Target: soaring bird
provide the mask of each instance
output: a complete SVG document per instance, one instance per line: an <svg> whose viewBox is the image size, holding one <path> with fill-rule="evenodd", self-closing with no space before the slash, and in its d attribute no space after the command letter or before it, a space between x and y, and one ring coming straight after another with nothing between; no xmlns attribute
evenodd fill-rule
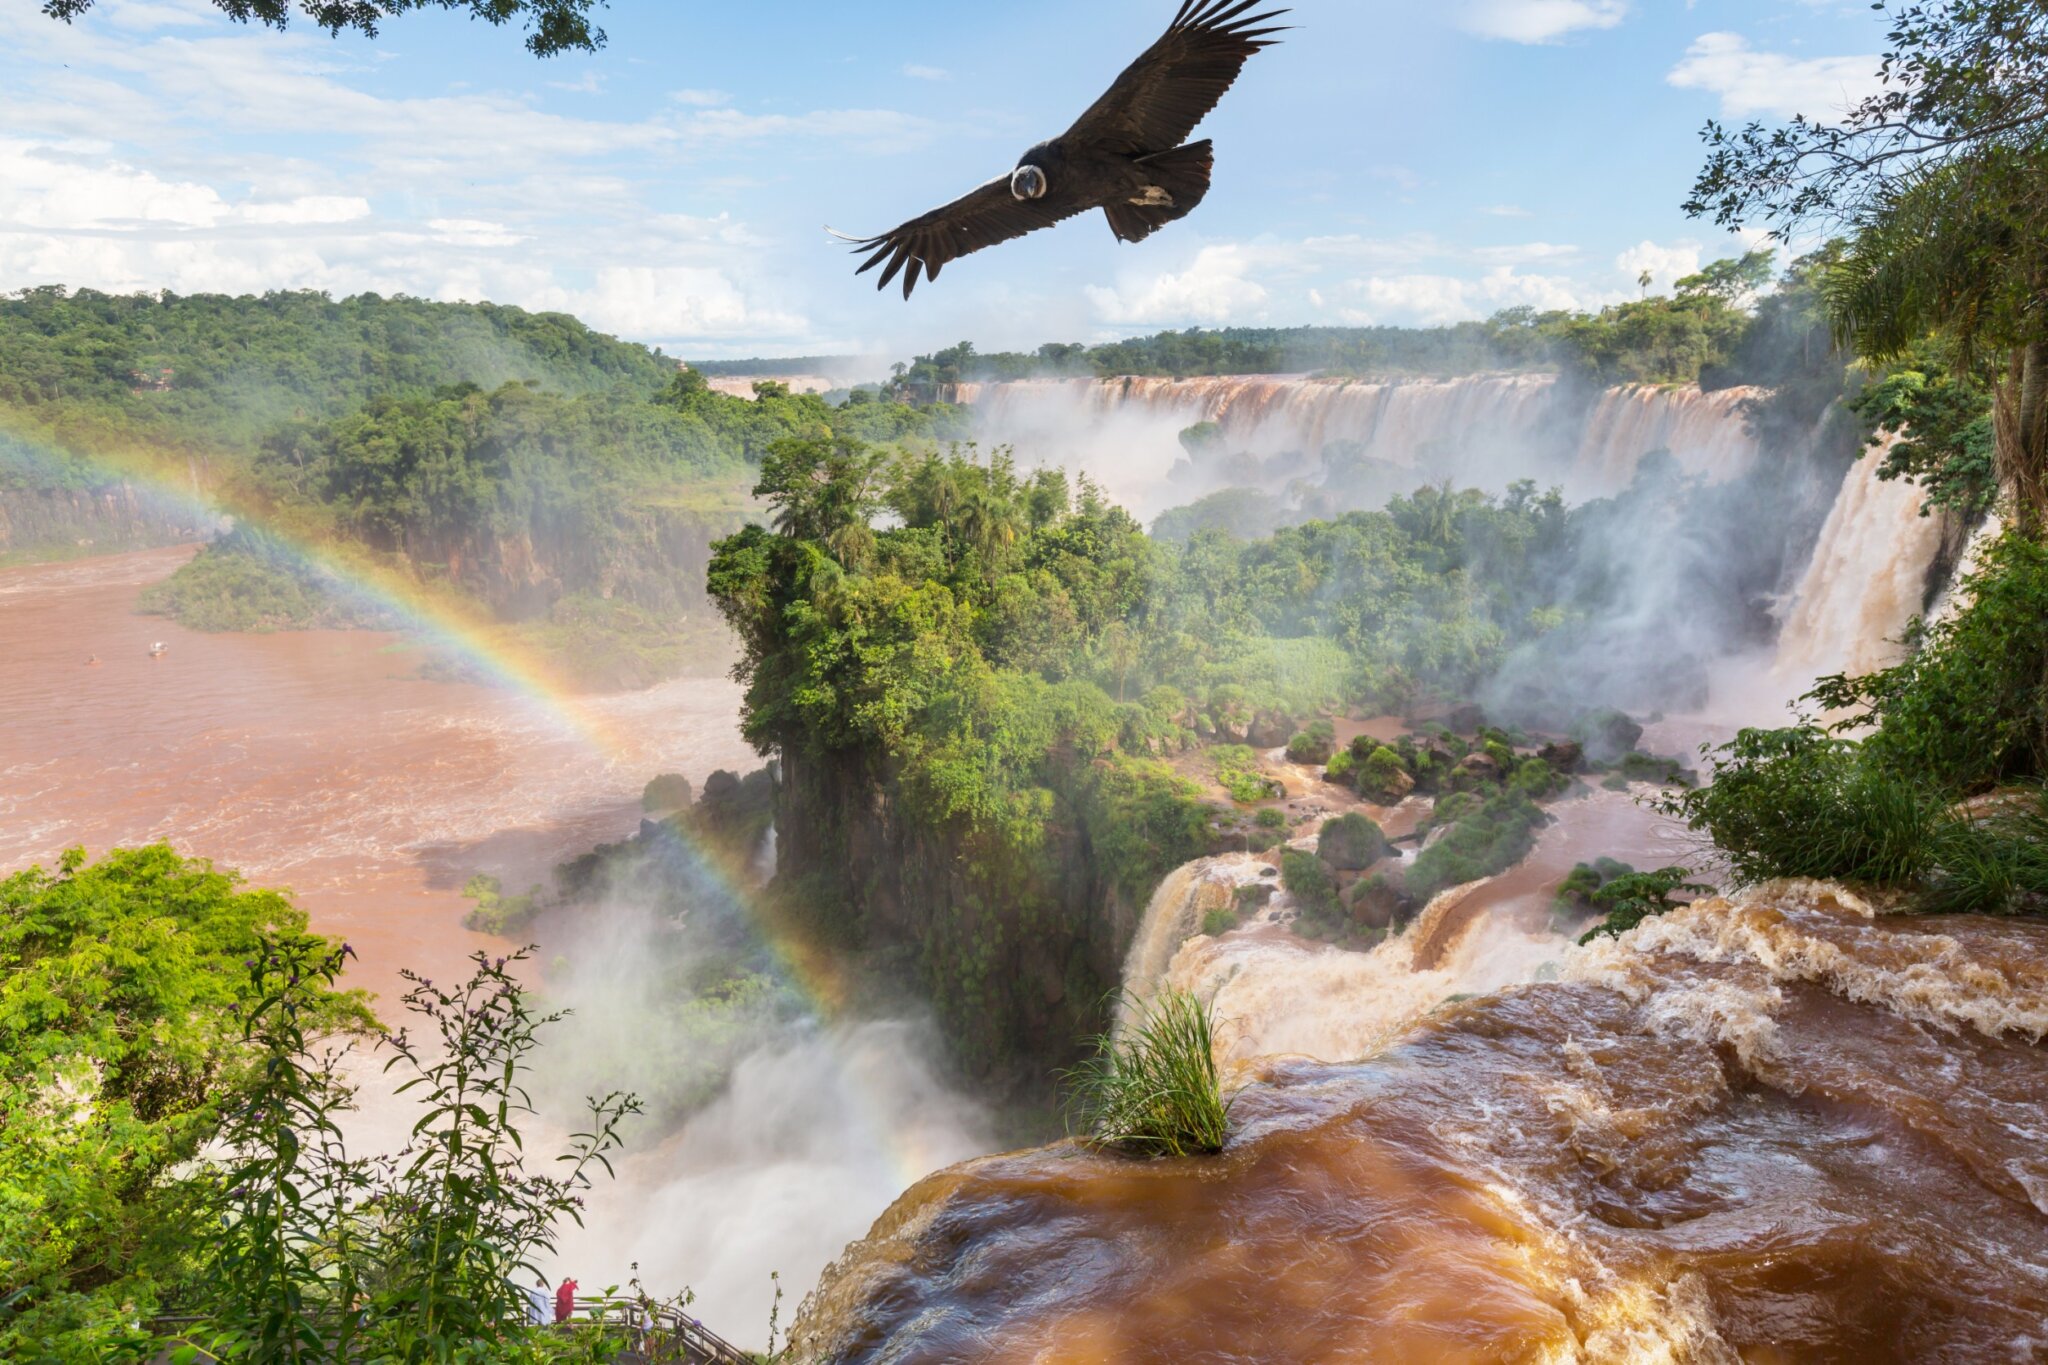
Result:
<svg viewBox="0 0 2048 1365"><path fill-rule="evenodd" d="M1027 150L1012 170L951 203L874 238L849 240L857 253L868 253L859 275L886 264L876 287L885 289L900 272L907 300L922 276L935 280L943 267L957 259L1101 206L1118 241L1137 242L1194 210L1209 191L1214 151L1210 140L1181 144L1234 84L1246 61L1285 29L1269 24L1287 10L1248 15L1262 0L1185 0L1171 25L1064 134Z"/></svg>

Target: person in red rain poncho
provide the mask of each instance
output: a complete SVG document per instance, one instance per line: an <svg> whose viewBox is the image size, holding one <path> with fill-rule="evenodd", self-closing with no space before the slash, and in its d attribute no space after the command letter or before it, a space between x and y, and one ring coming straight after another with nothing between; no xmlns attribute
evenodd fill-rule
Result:
<svg viewBox="0 0 2048 1365"><path fill-rule="evenodd" d="M572 1278L565 1280L558 1286L555 1297L555 1322L564 1324L572 1319L575 1309L575 1297L578 1286L577 1281Z"/></svg>

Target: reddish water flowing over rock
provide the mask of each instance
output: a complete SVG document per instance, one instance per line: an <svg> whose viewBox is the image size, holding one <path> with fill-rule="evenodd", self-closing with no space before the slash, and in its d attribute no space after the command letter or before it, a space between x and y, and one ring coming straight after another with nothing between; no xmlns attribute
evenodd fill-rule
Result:
<svg viewBox="0 0 2048 1365"><path fill-rule="evenodd" d="M1790 886L1674 912L1617 944L1573 952L1561 979L1437 1009L1376 1060L1351 1065L1275 1062L1238 1103L1232 1148L1216 1160L1143 1163L1062 1147L989 1159L942 1173L910 1192L823 1283L800 1328L801 1358L843 1361L1911 1361L2039 1361L2048 1340L2048 925L1977 920L1891 920L1826 887Z"/></svg>
<svg viewBox="0 0 2048 1365"><path fill-rule="evenodd" d="M387 991L403 965L445 974L483 940L461 929L463 883L478 869L496 872L514 889L545 879L555 861L634 832L641 787L659 771L681 771L699 783L711 768L747 766L752 756L737 735L738 687L722 680L677 682L646 693L591 699L618 751L601 752L536 701L503 690L410 678L420 658L391 635L355 631L205 636L132 611L140 588L170 574L192 551L178 548L0 572L0 869L49 862L68 845L96 851L158 839L295 892L319 929L348 938L361 954L360 983Z"/></svg>

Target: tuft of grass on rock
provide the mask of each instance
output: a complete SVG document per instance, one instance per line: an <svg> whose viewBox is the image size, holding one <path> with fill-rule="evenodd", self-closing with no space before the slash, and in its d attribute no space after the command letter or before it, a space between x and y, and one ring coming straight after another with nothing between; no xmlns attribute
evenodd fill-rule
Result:
<svg viewBox="0 0 2048 1365"><path fill-rule="evenodd" d="M1224 1096L1213 1050L1213 1011L1189 993L1168 990L1154 999L1121 1038L1105 1034L1096 1040L1096 1055L1062 1076L1068 1087L1069 1130L1089 1143L1141 1157L1181 1157L1218 1154L1224 1147L1233 1100Z"/></svg>

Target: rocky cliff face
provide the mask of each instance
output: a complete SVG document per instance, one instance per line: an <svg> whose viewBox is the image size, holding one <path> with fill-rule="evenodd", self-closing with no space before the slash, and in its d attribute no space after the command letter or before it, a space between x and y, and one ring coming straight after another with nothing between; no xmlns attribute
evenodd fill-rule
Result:
<svg viewBox="0 0 2048 1365"><path fill-rule="evenodd" d="M964 1066L984 1081L1035 1090L1076 1057L1079 1041L1107 1027L1123 955L1135 932L1144 901L1120 886L1122 871L1098 850L1092 830L1104 816L1096 794L1101 773L1084 760L1072 760L1053 775L1054 803L1040 848L1022 855L954 826L923 823L910 817L896 797L886 758L849 750L815 757L794 751L783 759L777 828L782 887L821 933L849 938L886 969L900 963L894 983L928 998Z"/></svg>
<svg viewBox="0 0 2048 1365"><path fill-rule="evenodd" d="M539 514L523 527L504 531L490 526L466 529L458 535L410 538L403 551L423 573L440 573L485 603L503 620L520 621L544 618L561 598L579 593L626 601L653 613L693 612L705 607L704 578L713 543L739 526L743 512L676 508L642 504L617 507L609 523L596 529L556 524Z"/></svg>
<svg viewBox="0 0 2048 1365"><path fill-rule="evenodd" d="M56 558L82 552L109 553L204 539L215 529L211 519L126 482L88 489L0 489L0 559Z"/></svg>

